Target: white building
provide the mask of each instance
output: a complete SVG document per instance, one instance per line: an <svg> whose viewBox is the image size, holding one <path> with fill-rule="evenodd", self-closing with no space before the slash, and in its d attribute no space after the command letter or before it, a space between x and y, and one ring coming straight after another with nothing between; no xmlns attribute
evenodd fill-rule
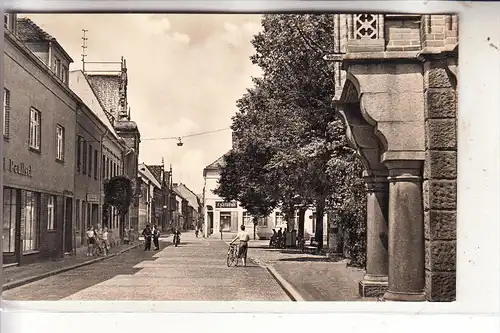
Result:
<svg viewBox="0 0 500 333"><path fill-rule="evenodd" d="M141 182L141 196L139 199L139 211L138 230L141 231L144 229L147 224L153 224L155 219L154 218L155 214L154 197L154 192L155 188L161 189L161 185L150 171L148 167L144 163L140 163L138 167L138 177Z"/></svg>
<svg viewBox="0 0 500 333"><path fill-rule="evenodd" d="M252 218L244 208L236 201L226 202L213 192L218 185L218 181L220 178L220 170L223 163L223 155L203 169L204 182L203 203L204 225L203 229L204 237L210 237L211 234L215 237L220 237L220 233L237 233L240 225L244 224L251 235L253 231L253 223ZM275 209L268 217L259 219L256 233L259 238L267 239L272 233L272 228L277 229L281 228L285 230L287 223L279 209ZM305 214L304 229L304 235L306 239L314 235L315 223L314 214L314 210L308 209ZM323 219L325 238L326 240L327 224L326 212ZM298 229L298 213L295 220L295 229Z"/></svg>

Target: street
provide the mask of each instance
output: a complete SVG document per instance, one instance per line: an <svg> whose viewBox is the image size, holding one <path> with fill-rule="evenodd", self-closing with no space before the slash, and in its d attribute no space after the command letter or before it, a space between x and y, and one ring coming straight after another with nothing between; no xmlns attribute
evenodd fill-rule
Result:
<svg viewBox="0 0 500 333"><path fill-rule="evenodd" d="M269 273L254 262L250 262L247 267L226 267L227 244L218 240L208 240L196 237L191 232L181 235L181 244L177 247L172 246L169 239L161 242L162 249L158 252L146 252L140 247L110 259L63 273L4 292L2 297L7 300L99 300L136 301L140 300L163 301L171 300L214 301L289 301L289 298Z"/></svg>

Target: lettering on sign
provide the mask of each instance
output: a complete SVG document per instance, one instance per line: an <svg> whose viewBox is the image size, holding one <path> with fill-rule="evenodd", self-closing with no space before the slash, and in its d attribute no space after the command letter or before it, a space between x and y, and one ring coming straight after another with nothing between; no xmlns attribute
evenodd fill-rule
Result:
<svg viewBox="0 0 500 333"><path fill-rule="evenodd" d="M343 54L339 53L335 53L337 54L328 54L323 57L324 60L327 61L339 62L343 61Z"/></svg>
<svg viewBox="0 0 500 333"><path fill-rule="evenodd" d="M226 202L224 201L216 201L216 208L237 208L237 202L235 201Z"/></svg>
<svg viewBox="0 0 500 333"><path fill-rule="evenodd" d="M3 158L3 169L4 171L8 171L19 175L26 176L31 178L32 176L32 166L27 165L23 162L19 163L15 163L12 159L9 159Z"/></svg>
<svg viewBox="0 0 500 333"><path fill-rule="evenodd" d="M86 201L89 202L97 203L98 201L98 195L94 194L87 194L87 196Z"/></svg>

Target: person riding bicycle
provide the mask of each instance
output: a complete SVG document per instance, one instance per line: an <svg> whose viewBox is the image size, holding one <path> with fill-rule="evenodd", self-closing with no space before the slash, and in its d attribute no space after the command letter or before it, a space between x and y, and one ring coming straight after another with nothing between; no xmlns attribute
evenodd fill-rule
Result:
<svg viewBox="0 0 500 333"><path fill-rule="evenodd" d="M175 230L173 234L174 236L174 241L176 236L177 238L177 242L180 243L180 237L181 233L178 228L175 228Z"/></svg>
<svg viewBox="0 0 500 333"><path fill-rule="evenodd" d="M245 230L245 226L243 225L242 224L240 228L241 230L237 235L231 242L230 244L233 244L239 238L240 242L238 253L238 258L242 259L243 265L244 266L246 266L247 253L248 249L248 241L250 240L250 236Z"/></svg>

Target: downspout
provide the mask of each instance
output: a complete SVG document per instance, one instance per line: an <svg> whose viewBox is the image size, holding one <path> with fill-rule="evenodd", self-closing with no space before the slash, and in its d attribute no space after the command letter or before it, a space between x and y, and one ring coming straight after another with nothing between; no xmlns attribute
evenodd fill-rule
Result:
<svg viewBox="0 0 500 333"><path fill-rule="evenodd" d="M103 204L102 200L103 180L102 170L103 168L102 164L103 148L103 143L104 137L108 135L109 131L110 130L106 127L104 132L101 134L100 141L100 154L99 158L101 162L97 164L101 167L99 167L99 175L98 179L99 183L99 206L100 206L98 210L98 223L101 222L101 227L103 227L102 222Z"/></svg>
<svg viewBox="0 0 500 333"><path fill-rule="evenodd" d="M75 125L75 148L76 146L75 152L75 164L78 160L78 156L76 156L78 152L78 148L77 146L79 142L78 141L78 116L81 108L81 104L79 103L78 103L76 108ZM74 211L76 212L75 217L75 222L77 218L80 223L80 226L85 225L84 224L84 221L81 221L80 209L81 203L79 203L79 204ZM73 237L72 236L73 241L73 255L76 255L77 250L76 241L76 227L73 227L73 233L72 231ZM75 165L74 182L74 198L75 196L74 204L76 204L76 196L77 198L76 191L77 193L76 188L77 188L76 183L76 170L77 166ZM50 57L50 47L49 49L49 59ZM80 227L80 231L82 232L81 227ZM80 233L80 239L82 235Z"/></svg>

